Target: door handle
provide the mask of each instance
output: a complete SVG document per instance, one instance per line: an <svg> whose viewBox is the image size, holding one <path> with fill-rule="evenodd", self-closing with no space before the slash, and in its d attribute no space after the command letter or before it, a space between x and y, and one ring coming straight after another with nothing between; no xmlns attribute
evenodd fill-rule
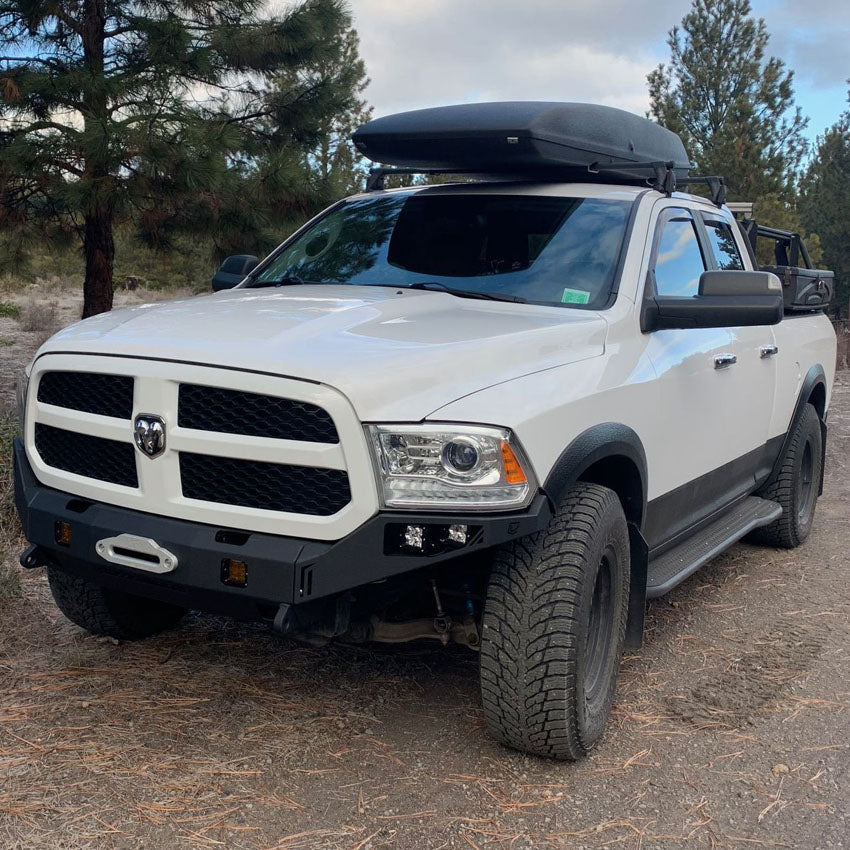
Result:
<svg viewBox="0 0 850 850"><path fill-rule="evenodd" d="M761 346L760 351L760 356L762 359L773 356L777 354L779 350L777 345L773 344L769 344Z"/></svg>
<svg viewBox="0 0 850 850"><path fill-rule="evenodd" d="M737 355L730 353L722 353L714 356L714 369L725 369L737 363Z"/></svg>

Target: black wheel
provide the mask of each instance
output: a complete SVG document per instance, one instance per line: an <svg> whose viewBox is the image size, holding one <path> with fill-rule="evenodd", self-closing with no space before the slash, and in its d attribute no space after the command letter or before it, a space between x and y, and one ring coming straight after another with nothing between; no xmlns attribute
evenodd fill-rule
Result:
<svg viewBox="0 0 850 850"><path fill-rule="evenodd" d="M822 434L819 417L814 407L808 403L794 430L782 462L778 477L761 491L760 495L780 504L783 511L781 516L771 524L755 530L750 537L751 541L783 548L794 548L806 540L812 528L820 483L822 459Z"/></svg>
<svg viewBox="0 0 850 850"><path fill-rule="evenodd" d="M620 502L613 490L594 484L578 484L567 493L546 530L505 547L497 552L488 587L482 623L481 650L481 692L487 726L495 738L514 749L561 759L578 759L588 752L602 735L614 697L628 609L630 561L628 528Z"/></svg>
<svg viewBox="0 0 850 850"><path fill-rule="evenodd" d="M68 619L95 635L108 636L123 640L137 640L155 635L176 625L185 613L185 609L165 603L105 588L80 577L52 568L48 568L48 580L53 597L58 607Z"/></svg>

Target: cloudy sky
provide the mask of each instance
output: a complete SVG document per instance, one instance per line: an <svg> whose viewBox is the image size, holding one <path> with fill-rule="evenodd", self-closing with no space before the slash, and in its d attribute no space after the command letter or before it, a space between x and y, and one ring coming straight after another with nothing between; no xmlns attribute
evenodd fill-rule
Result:
<svg viewBox="0 0 850 850"><path fill-rule="evenodd" d="M349 0L361 41L361 48L372 82L367 94L377 116L396 111L456 102L509 99L573 100L603 103L643 114L647 108L646 73L667 57L666 32L686 14L691 0ZM850 0L752 0L755 13L765 19L771 36L770 50L794 69L798 104L811 119L808 134L815 136L833 123L845 107L850 64Z"/></svg>

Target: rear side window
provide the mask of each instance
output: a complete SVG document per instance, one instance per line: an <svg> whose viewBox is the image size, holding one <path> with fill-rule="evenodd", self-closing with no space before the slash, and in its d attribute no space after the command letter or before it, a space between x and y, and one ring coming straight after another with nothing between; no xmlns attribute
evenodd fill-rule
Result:
<svg viewBox="0 0 850 850"><path fill-rule="evenodd" d="M717 267L724 270L743 270L744 266L734 236L732 228L728 222L717 219L705 217L704 221L709 241L713 252Z"/></svg>
<svg viewBox="0 0 850 850"><path fill-rule="evenodd" d="M660 232L657 244L653 269L656 291L660 296L693 296L698 294L699 279L706 266L698 240L694 221L690 213L683 209L673 209L665 212L659 222Z"/></svg>

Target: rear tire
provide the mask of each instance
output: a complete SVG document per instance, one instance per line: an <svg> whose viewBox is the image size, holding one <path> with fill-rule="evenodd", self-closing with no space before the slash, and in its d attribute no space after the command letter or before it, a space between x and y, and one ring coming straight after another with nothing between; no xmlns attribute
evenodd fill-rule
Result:
<svg viewBox="0 0 850 850"><path fill-rule="evenodd" d="M490 578L482 623L481 654L481 692L486 721L492 736L509 747L537 755L574 760L586 755L602 735L613 700L625 632L629 598L630 560L628 528L618 496L607 487L581 483L569 489L546 530L499 549Z"/></svg>
<svg viewBox="0 0 850 850"><path fill-rule="evenodd" d="M137 640L152 636L175 626L186 613L185 609L162 602L141 597L102 587L86 579L49 567L47 571L50 588L57 606L68 619L95 635L107 636L122 640Z"/></svg>
<svg viewBox="0 0 850 850"><path fill-rule="evenodd" d="M779 503L782 508L782 515L772 523L754 531L749 538L754 542L781 548L794 548L805 541L812 528L821 477L822 457L822 432L818 413L811 404L807 404L792 434L777 478L760 492L761 497Z"/></svg>

